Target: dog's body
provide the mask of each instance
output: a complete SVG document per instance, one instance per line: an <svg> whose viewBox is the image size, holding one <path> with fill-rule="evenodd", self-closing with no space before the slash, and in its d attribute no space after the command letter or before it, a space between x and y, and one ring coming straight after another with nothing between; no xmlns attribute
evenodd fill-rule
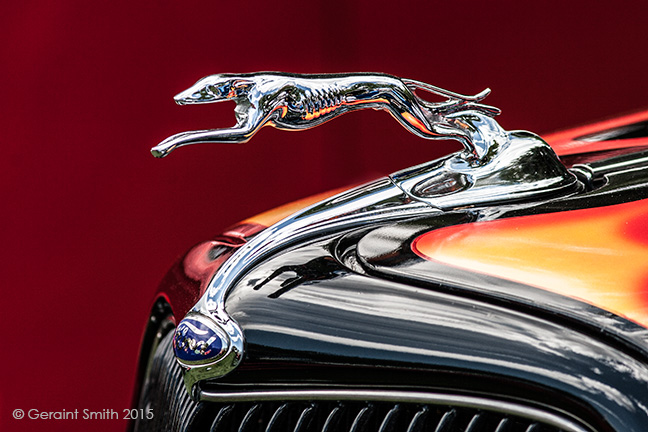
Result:
<svg viewBox="0 0 648 432"><path fill-rule="evenodd" d="M299 75L266 72L260 73L235 75L223 74L208 76L175 97L177 104L213 103L233 99L237 105L235 111L237 123L233 128L187 132L171 136L152 149L152 153L157 157L163 157L177 147L195 143L246 143L262 126L269 125L284 130L298 130L311 128L349 111L366 108L386 110L411 132L425 138L451 138L463 140L462 130L454 126L448 115L458 112L472 109L495 115L499 113L497 109L477 103L490 93L486 90L475 96L464 96L416 81L402 79L384 74ZM449 98L445 103L431 103L413 94L415 90L427 91Z"/></svg>

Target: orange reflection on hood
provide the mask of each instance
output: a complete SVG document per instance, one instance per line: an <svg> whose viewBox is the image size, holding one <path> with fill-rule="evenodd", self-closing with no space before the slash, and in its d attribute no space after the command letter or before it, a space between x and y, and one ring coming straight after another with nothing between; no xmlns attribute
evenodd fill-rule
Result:
<svg viewBox="0 0 648 432"><path fill-rule="evenodd" d="M626 317L648 328L648 199L634 202L604 207L473 223L439 229L419 236L412 244L413 251L424 258L461 268L523 283L582 300L606 310Z"/></svg>
<svg viewBox="0 0 648 432"><path fill-rule="evenodd" d="M241 224L250 223L262 225L267 227L289 216L294 213L311 205L317 203L349 189L349 187L343 187L331 190L296 201L288 203L260 214L258 214L241 222Z"/></svg>

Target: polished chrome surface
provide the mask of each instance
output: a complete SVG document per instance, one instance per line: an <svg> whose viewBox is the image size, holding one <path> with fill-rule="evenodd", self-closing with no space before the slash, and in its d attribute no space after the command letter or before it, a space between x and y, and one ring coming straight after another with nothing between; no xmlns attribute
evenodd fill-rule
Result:
<svg viewBox="0 0 648 432"><path fill-rule="evenodd" d="M579 191L582 187L575 176L566 169L549 145L537 135L526 131L506 131L491 117L475 111L454 113L450 116L469 138L476 148L483 149L483 156L478 159L465 152L458 152L443 158L391 174L391 179L413 199L425 202L435 207L445 210L462 207L488 205L522 201L532 199L536 200L562 196Z"/></svg>
<svg viewBox="0 0 648 432"><path fill-rule="evenodd" d="M473 142L470 134L451 117L455 113L469 110L492 116L499 114L499 109L478 103L490 93L489 88L474 96L466 96L418 81L399 78L384 74L358 74L301 75L272 72L245 74L218 74L205 77L188 89L175 96L175 100L179 105L211 103L232 100L236 102L235 112L237 123L233 128L184 132L169 137L150 150L155 157L163 157L176 148L195 143L242 143L248 141L258 130L267 125L284 130L302 130L312 128L347 112L367 108L386 110L409 131L421 137L431 139L456 139L463 143L467 152L481 159L487 150L482 142ZM443 103L433 103L416 96L415 91L429 92L447 98Z"/></svg>
<svg viewBox="0 0 648 432"><path fill-rule="evenodd" d="M300 211L264 230L235 252L223 265L210 282L206 292L185 319L178 325L179 330L185 320L198 320L208 326L221 328L226 331L231 342L229 357L206 355L203 359L189 362L182 360L178 347L174 345L179 362L186 370L185 381L189 390L198 381L225 375L236 367L241 357L243 349L243 335L238 325L230 318L225 309L225 299L228 292L243 274L261 260L293 244L342 230L387 220L394 220L426 214L436 211L424 203L411 200L388 179L382 179L340 194ZM210 336L206 334L204 339L195 342L210 345Z"/></svg>
<svg viewBox="0 0 648 432"><path fill-rule="evenodd" d="M193 384L200 380L225 375L238 366L242 358L244 343L242 332L236 321L232 320L221 306L209 311L209 316L191 311L186 316L178 325L174 333L173 344L176 359L186 372L185 377L185 384L189 392L193 395ZM191 323L198 323L202 324L203 331L194 331L192 335L193 346L190 348L194 358L188 359L183 355L186 351L186 328L196 328Z"/></svg>
<svg viewBox="0 0 648 432"><path fill-rule="evenodd" d="M227 392L220 393L207 391L200 392L200 400L214 402L246 402L269 401L301 401L324 400L365 401L411 403L445 405L488 410L509 414L544 423L559 428L566 432L586 432L592 429L586 429L569 419L543 410L515 403L473 396L405 391L383 390L281 390L277 391Z"/></svg>

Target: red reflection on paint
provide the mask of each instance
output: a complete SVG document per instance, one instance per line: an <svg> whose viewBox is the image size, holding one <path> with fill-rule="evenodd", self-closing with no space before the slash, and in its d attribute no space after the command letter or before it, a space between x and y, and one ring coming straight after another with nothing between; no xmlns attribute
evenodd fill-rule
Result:
<svg viewBox="0 0 648 432"><path fill-rule="evenodd" d="M629 240L634 241L641 244L648 245L648 214L642 214L627 221L623 230L624 236Z"/></svg>

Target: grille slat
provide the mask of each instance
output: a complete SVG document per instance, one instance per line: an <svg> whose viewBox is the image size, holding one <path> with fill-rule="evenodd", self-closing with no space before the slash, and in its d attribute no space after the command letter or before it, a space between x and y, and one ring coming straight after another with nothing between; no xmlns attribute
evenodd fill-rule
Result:
<svg viewBox="0 0 648 432"><path fill-rule="evenodd" d="M485 421L483 414L479 413L476 413L472 418L466 429L466 432L479 432L484 431L487 429L484 427Z"/></svg>
<svg viewBox="0 0 648 432"><path fill-rule="evenodd" d="M402 415L402 407L397 403L387 414L384 419L379 429L379 432L396 432L398 429L398 423Z"/></svg>
<svg viewBox="0 0 648 432"><path fill-rule="evenodd" d="M421 432L426 430L425 425L430 413L428 407L424 407L417 411L414 415L408 427L406 432Z"/></svg>
<svg viewBox="0 0 648 432"><path fill-rule="evenodd" d="M299 417L296 425L293 432L305 432L309 430L309 426L315 415L316 410L315 406L312 404L303 409Z"/></svg>
<svg viewBox="0 0 648 432"><path fill-rule="evenodd" d="M340 426L341 420L343 415L345 411L345 407L342 405L338 405L331 411L326 420L321 430L323 432L336 432L342 430Z"/></svg>
<svg viewBox="0 0 648 432"><path fill-rule="evenodd" d="M507 418L503 418L499 423L496 429L495 428L495 432L508 432L511 430L512 424L511 420Z"/></svg>
<svg viewBox="0 0 648 432"><path fill-rule="evenodd" d="M258 430L258 426L261 420L261 416L263 409L262 404L255 404L247 411L238 429L238 432L255 432Z"/></svg>
<svg viewBox="0 0 648 432"><path fill-rule="evenodd" d="M451 432L457 414L455 409L451 409L453 410L448 411L444 414L439 422L437 428L436 426L435 432Z"/></svg>
<svg viewBox="0 0 648 432"><path fill-rule="evenodd" d="M225 405L219 410L212 423L210 428L210 432L216 432L226 430L225 424L232 421L231 420L234 409L234 405Z"/></svg>
<svg viewBox="0 0 648 432"><path fill-rule="evenodd" d="M284 432L291 429L288 425L291 405L287 403L284 403L275 411L271 418L265 431L266 432Z"/></svg>
<svg viewBox="0 0 648 432"><path fill-rule="evenodd" d="M375 411L375 407L370 404L361 409L356 416L354 420L350 429L350 432L363 432L367 431L368 426L371 419Z"/></svg>

